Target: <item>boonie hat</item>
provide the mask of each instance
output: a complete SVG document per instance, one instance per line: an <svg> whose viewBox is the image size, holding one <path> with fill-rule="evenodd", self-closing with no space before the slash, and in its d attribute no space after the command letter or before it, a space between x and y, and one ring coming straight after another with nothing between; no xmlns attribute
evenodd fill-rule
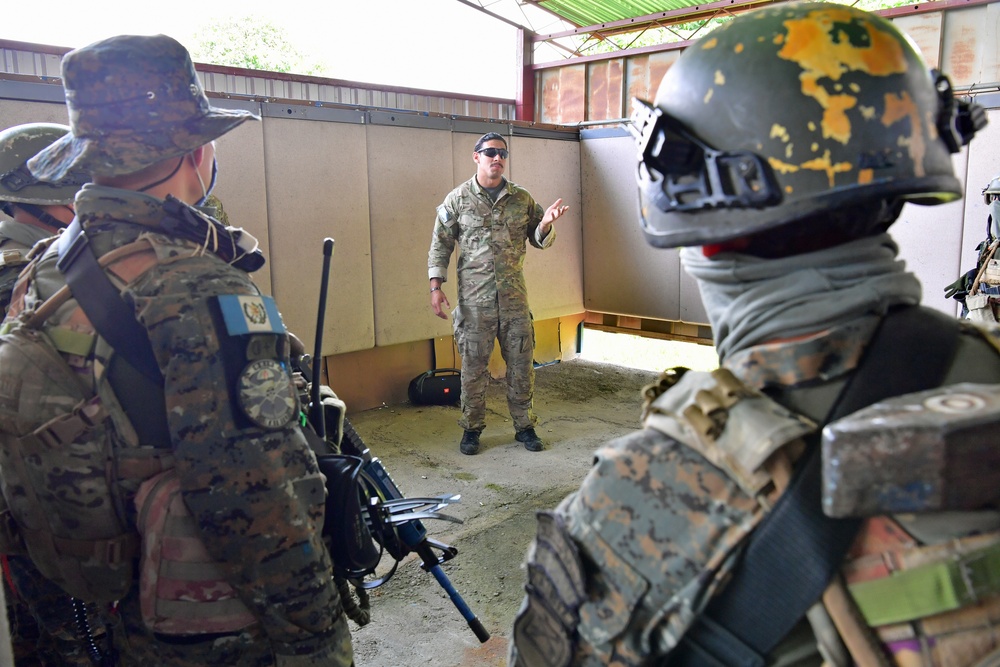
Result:
<svg viewBox="0 0 1000 667"><path fill-rule="evenodd" d="M82 169L96 175L110 176L131 173L166 159L182 155L212 141L248 119L259 119L249 111L220 109L211 106L198 78L188 52L183 45L167 35L146 36L120 35L69 52L63 58L61 68L71 132L39 153L28 162L28 168L39 180L58 181L71 169Z"/></svg>

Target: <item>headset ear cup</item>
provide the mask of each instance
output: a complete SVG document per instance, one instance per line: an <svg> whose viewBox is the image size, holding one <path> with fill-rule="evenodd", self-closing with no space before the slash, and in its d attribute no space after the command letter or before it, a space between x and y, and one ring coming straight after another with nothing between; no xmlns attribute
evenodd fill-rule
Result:
<svg viewBox="0 0 1000 667"><path fill-rule="evenodd" d="M363 499L367 495L360 477L363 460L359 457L343 455L326 455L317 457L320 470L326 478L327 496L323 535L327 536L335 573L346 578L360 578L373 573L381 558L381 551L377 546L369 528L367 506Z"/></svg>

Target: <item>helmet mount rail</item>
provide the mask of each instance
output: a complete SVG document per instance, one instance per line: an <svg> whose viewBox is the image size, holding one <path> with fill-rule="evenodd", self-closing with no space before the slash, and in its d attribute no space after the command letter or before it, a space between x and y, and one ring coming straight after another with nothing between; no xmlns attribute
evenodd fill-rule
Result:
<svg viewBox="0 0 1000 667"><path fill-rule="evenodd" d="M635 139L639 153L638 182L652 203L663 212L679 212L718 208L759 208L779 203L783 197L769 166L762 157L748 151L719 151L710 147L661 110L645 101L633 98L633 112L628 129Z"/></svg>
<svg viewBox="0 0 1000 667"><path fill-rule="evenodd" d="M951 153L958 153L963 146L968 144L976 133L988 124L985 108L971 100L955 98L953 89L949 78L938 70L932 68L931 73L939 99L939 108L936 124L939 135Z"/></svg>

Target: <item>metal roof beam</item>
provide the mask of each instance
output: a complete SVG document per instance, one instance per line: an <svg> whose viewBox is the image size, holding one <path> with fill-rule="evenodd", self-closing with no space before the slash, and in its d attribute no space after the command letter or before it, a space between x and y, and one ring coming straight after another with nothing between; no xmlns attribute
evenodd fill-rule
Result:
<svg viewBox="0 0 1000 667"><path fill-rule="evenodd" d="M688 7L632 18L577 28L572 30L534 36L533 40L537 42L547 41L563 37L584 35L594 33L615 31L620 32L639 31L650 24L686 22L696 21L702 18L711 18L719 12L726 10L737 12L745 11L758 6L790 1L788 0L720 0L716 2Z"/></svg>
<svg viewBox="0 0 1000 667"><path fill-rule="evenodd" d="M481 12L491 17L519 30L523 30L529 33L534 34L529 27L517 23L495 13L476 3L469 0L455 0L458 2L471 8Z"/></svg>

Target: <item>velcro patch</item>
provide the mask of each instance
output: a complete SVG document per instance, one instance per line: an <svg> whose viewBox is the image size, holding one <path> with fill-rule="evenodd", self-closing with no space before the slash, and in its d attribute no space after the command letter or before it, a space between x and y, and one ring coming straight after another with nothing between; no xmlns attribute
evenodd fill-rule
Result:
<svg viewBox="0 0 1000 667"><path fill-rule="evenodd" d="M282 334L286 331L275 303L272 297L261 295L252 296L248 295L221 295L218 300L228 334L232 336L260 333Z"/></svg>
<svg viewBox="0 0 1000 667"><path fill-rule="evenodd" d="M283 365L272 359L259 359L248 364L240 375L238 389L239 404L245 415L256 425L266 429L279 429L288 425L298 413L297 397L291 377Z"/></svg>

